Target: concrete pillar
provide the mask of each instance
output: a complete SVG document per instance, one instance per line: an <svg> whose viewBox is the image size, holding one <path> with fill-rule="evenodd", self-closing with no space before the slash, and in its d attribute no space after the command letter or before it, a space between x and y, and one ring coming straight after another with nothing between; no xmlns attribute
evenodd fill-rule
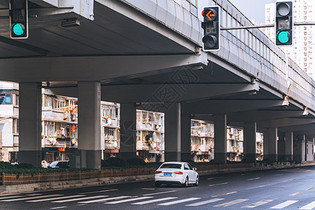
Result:
<svg viewBox="0 0 315 210"><path fill-rule="evenodd" d="M121 158L126 160L132 158L136 158L136 104L134 103L121 103L120 106L120 151L119 155Z"/></svg>
<svg viewBox="0 0 315 210"><path fill-rule="evenodd" d="M278 137L277 132L277 128L268 128L266 131L266 135L264 133L264 138L266 137L266 142L265 139L264 139L264 160L267 160L272 162L276 162L277 160L278 149L277 148L277 141ZM265 147L266 147L268 148L265 149Z"/></svg>
<svg viewBox="0 0 315 210"><path fill-rule="evenodd" d="M37 83L19 83L19 149L18 162L31 164L36 167L40 167L42 158L41 145L41 111L42 104L41 87L41 83Z"/></svg>
<svg viewBox="0 0 315 210"><path fill-rule="evenodd" d="M226 163L227 149L227 118L225 114L220 114L222 115L215 115L214 118L214 162L219 163Z"/></svg>
<svg viewBox="0 0 315 210"><path fill-rule="evenodd" d="M173 105L166 111L165 116L165 161L180 161L181 159L181 121L182 123L181 116L181 103L177 103Z"/></svg>
<svg viewBox="0 0 315 210"><path fill-rule="evenodd" d="M293 159L293 132L286 132L285 135L285 161L292 161Z"/></svg>
<svg viewBox="0 0 315 210"><path fill-rule="evenodd" d="M78 152L80 157L79 166L81 168L100 169L101 165L101 135L100 137L101 129L100 107L101 101L101 86L99 82L78 82L78 103L79 101L78 110L78 148Z"/></svg>
<svg viewBox="0 0 315 210"><path fill-rule="evenodd" d="M278 161L285 161L285 133L278 133Z"/></svg>
<svg viewBox="0 0 315 210"><path fill-rule="evenodd" d="M293 153L294 151L293 157L294 155L294 161L300 163L298 162L305 161L305 135L297 135L295 136L294 145L294 149Z"/></svg>
<svg viewBox="0 0 315 210"><path fill-rule="evenodd" d="M244 126L244 161L247 162L256 162L256 135L257 127L256 122L246 122Z"/></svg>
<svg viewBox="0 0 315 210"><path fill-rule="evenodd" d="M191 118L189 114L182 114L181 119L181 160L186 161L190 161L192 160L191 153Z"/></svg>

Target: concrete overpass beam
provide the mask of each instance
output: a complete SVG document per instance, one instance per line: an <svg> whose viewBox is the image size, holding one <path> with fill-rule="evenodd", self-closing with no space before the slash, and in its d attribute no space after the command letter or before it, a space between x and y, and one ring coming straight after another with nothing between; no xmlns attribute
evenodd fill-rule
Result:
<svg viewBox="0 0 315 210"><path fill-rule="evenodd" d="M245 159L243 159L247 162L256 162L256 135L257 127L256 122L246 122L244 125L244 151Z"/></svg>
<svg viewBox="0 0 315 210"><path fill-rule="evenodd" d="M120 106L120 157L126 160L132 158L136 158L136 104L134 103L121 103Z"/></svg>
<svg viewBox="0 0 315 210"><path fill-rule="evenodd" d="M19 145L19 151L18 162L31 164L36 167L40 167L41 165L42 154L41 149L41 112L42 102L41 87L41 83L37 83L19 83Z"/></svg>
<svg viewBox="0 0 315 210"><path fill-rule="evenodd" d="M181 121L182 123L181 116L181 104L179 103L175 103L177 104L174 104L166 111L165 116L165 161L180 161L181 159Z"/></svg>
<svg viewBox="0 0 315 210"><path fill-rule="evenodd" d="M80 168L84 168L101 169L101 135L100 137L101 129L100 109L101 97L101 87L99 82L79 82L78 85L79 105L78 109L79 113L79 127L78 132L79 140L78 151L80 158Z"/></svg>
<svg viewBox="0 0 315 210"><path fill-rule="evenodd" d="M226 114L221 114L219 115L215 115L214 118L214 161L217 163L226 163L227 149L227 118Z"/></svg>

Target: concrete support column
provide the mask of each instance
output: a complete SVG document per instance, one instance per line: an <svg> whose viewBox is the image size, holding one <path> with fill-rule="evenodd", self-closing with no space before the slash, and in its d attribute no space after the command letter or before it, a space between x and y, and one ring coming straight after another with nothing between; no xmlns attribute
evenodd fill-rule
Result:
<svg viewBox="0 0 315 210"><path fill-rule="evenodd" d="M181 159L181 121L182 123L181 116L181 105L180 103L176 103L170 107L165 114L165 161L180 161Z"/></svg>
<svg viewBox="0 0 315 210"><path fill-rule="evenodd" d="M272 162L276 162L277 160L278 151L277 146L277 141L278 137L277 132L278 134L277 128L268 128L266 132L266 135L263 136L266 137L266 142L264 138L264 160L267 160ZM265 151L265 146L267 147Z"/></svg>
<svg viewBox="0 0 315 210"><path fill-rule="evenodd" d="M226 163L227 149L227 118L225 114L221 114L223 115L215 115L214 118L214 161L217 163Z"/></svg>
<svg viewBox="0 0 315 210"><path fill-rule="evenodd" d="M191 161L192 157L191 159L191 118L189 114L182 114L181 119L181 160L186 161Z"/></svg>
<svg viewBox="0 0 315 210"><path fill-rule="evenodd" d="M18 162L31 164L36 167L40 167L41 165L42 154L41 149L41 116L42 108L41 83L19 83L19 151Z"/></svg>
<svg viewBox="0 0 315 210"><path fill-rule="evenodd" d="M245 162L256 162L256 135L257 127L256 122L246 122L244 126L244 157Z"/></svg>
<svg viewBox="0 0 315 210"><path fill-rule="evenodd" d="M278 133L278 161L285 161L285 133Z"/></svg>
<svg viewBox="0 0 315 210"><path fill-rule="evenodd" d="M99 169L101 168L101 135L100 137L101 129L100 107L101 101L101 87L100 82L78 82L78 103L79 101L78 110L78 136L79 140L78 145L78 150L80 159L79 163L76 167L84 168Z"/></svg>
<svg viewBox="0 0 315 210"><path fill-rule="evenodd" d="M295 135L294 146L294 161L297 162L305 161L305 135L297 135L296 137Z"/></svg>
<svg viewBox="0 0 315 210"><path fill-rule="evenodd" d="M293 159L293 132L286 132L285 135L285 161L292 161Z"/></svg>
<svg viewBox="0 0 315 210"><path fill-rule="evenodd" d="M119 155L121 158L126 160L132 158L136 158L136 104L134 103L121 103L120 106L120 151Z"/></svg>

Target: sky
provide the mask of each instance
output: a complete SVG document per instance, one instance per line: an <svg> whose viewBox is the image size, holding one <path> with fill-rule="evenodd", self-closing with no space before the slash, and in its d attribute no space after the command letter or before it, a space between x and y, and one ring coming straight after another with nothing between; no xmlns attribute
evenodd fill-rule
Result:
<svg viewBox="0 0 315 210"><path fill-rule="evenodd" d="M230 0L237 8L251 20L255 20L257 24L260 24L265 22L264 13L265 15L265 4L275 2L275 0ZM212 5L207 5L209 1L207 0L199 0L199 6L202 6L199 8L203 8L205 6L210 6Z"/></svg>

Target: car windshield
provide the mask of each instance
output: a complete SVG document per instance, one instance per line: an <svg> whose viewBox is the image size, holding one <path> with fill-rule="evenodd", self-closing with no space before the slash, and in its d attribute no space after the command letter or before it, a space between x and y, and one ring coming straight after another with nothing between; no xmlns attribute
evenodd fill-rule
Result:
<svg viewBox="0 0 315 210"><path fill-rule="evenodd" d="M170 168L177 169L181 169L181 164L164 164L159 168Z"/></svg>

